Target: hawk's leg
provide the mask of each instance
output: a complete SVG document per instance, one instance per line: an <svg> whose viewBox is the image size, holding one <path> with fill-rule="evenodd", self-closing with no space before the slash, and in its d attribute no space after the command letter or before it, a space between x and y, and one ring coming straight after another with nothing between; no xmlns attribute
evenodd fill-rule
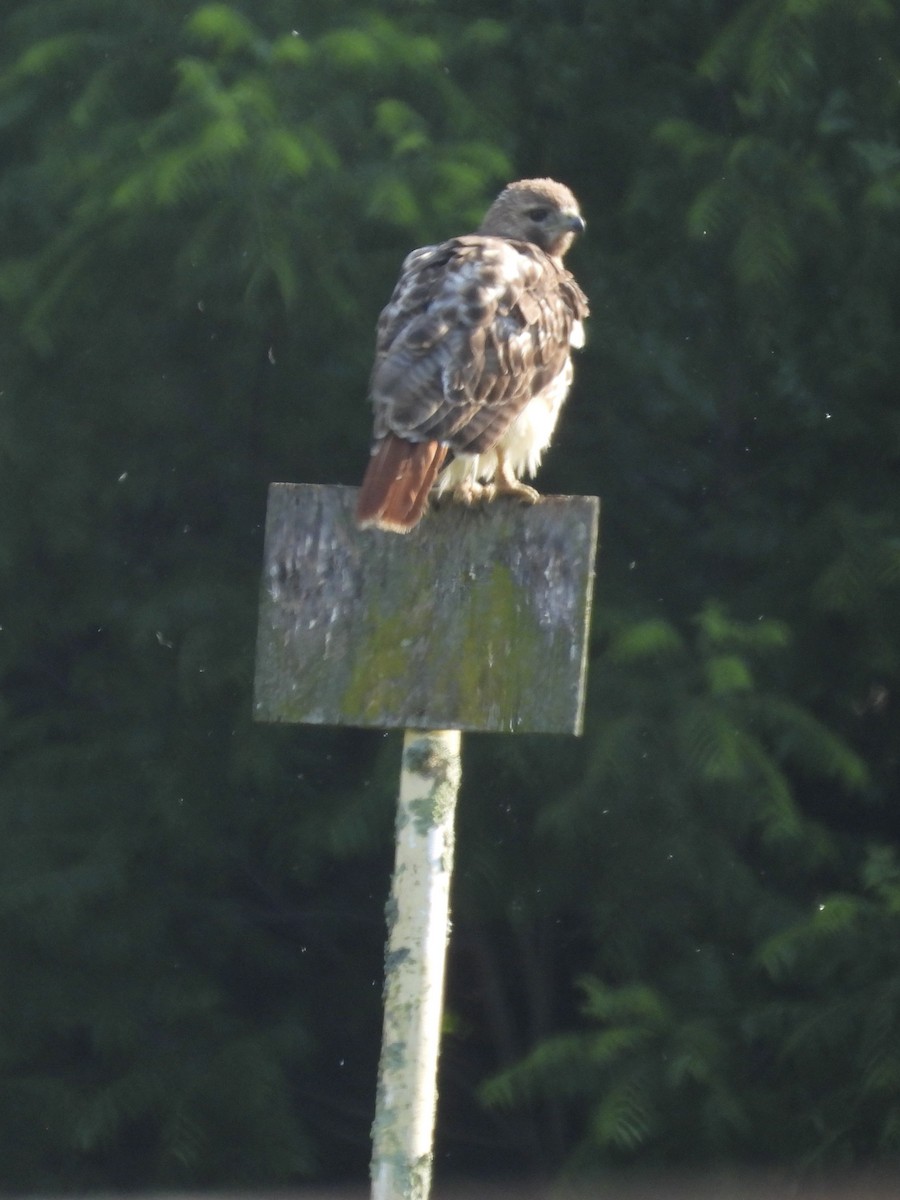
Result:
<svg viewBox="0 0 900 1200"><path fill-rule="evenodd" d="M452 497L455 502L470 506L476 505L490 498L491 489L472 478L466 478L453 488Z"/></svg>
<svg viewBox="0 0 900 1200"><path fill-rule="evenodd" d="M470 507L480 504L491 498L493 488L479 482L477 477L479 465L479 456L464 456L460 455L445 471L444 476L463 468L456 480L451 484L447 481L444 486L452 501Z"/></svg>
<svg viewBox="0 0 900 1200"><path fill-rule="evenodd" d="M502 453L498 448L497 453L497 464L496 481L493 487L493 496L507 495L512 496L527 504L535 504L540 498L540 493L534 488L517 479Z"/></svg>

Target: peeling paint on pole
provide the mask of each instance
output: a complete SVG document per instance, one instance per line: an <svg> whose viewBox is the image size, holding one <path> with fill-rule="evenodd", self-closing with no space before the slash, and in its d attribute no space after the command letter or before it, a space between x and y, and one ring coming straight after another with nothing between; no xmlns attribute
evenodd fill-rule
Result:
<svg viewBox="0 0 900 1200"><path fill-rule="evenodd" d="M375 1118L373 1126L372 1200L427 1200L430 1186L446 949L449 926L449 893L453 862L455 807L461 772L459 731L405 732L396 829L396 854L391 897L387 906L388 939L385 957L384 1022Z"/></svg>

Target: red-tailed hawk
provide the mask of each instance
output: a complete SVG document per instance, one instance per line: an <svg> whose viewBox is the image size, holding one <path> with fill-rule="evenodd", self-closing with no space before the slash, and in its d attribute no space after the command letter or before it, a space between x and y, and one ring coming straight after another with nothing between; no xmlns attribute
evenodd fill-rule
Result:
<svg viewBox="0 0 900 1200"><path fill-rule="evenodd" d="M357 500L358 525L408 533L423 516L432 486L467 503L509 493L531 503L539 494L519 477L534 474L550 440L572 379L571 348L584 344L583 320L589 312L586 298L561 259L585 225L572 192L549 178L511 183L491 205L477 233L413 251L405 260L394 294L379 318L370 392L375 414L372 453ZM454 457L439 475L449 451Z"/></svg>

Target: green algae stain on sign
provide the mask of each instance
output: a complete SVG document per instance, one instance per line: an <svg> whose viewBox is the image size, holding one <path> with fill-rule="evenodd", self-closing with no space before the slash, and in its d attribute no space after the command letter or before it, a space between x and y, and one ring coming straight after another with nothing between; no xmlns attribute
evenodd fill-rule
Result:
<svg viewBox="0 0 900 1200"><path fill-rule="evenodd" d="M574 733L580 731L598 508L594 499L552 497L531 508L504 500L475 511L451 505L429 514L418 529L408 536L357 530L353 522L354 489L274 484L270 494L256 672L256 716L264 720L412 728Z"/></svg>

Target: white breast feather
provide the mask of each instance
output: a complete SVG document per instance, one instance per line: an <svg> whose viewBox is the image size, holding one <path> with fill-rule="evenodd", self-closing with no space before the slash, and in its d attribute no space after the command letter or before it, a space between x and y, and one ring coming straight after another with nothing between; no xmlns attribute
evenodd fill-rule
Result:
<svg viewBox="0 0 900 1200"><path fill-rule="evenodd" d="M527 404L493 449L479 455L457 455L441 474L436 485L437 494L441 494L462 484L476 481L489 482L495 478L498 468L498 451L511 467L516 478L533 477L537 472L543 452L549 444L573 378L573 365L570 357L561 373ZM569 341L572 348L579 349L585 345L585 331L583 321L573 323ZM514 250L503 263L504 270L520 269Z"/></svg>
<svg viewBox="0 0 900 1200"><path fill-rule="evenodd" d="M502 436L495 447L479 455L457 455L441 474L436 485L437 493L441 494L462 484L477 481L490 482L495 478L498 468L498 451L510 466L516 478L536 475L542 454L549 444L556 426L561 408L571 386L573 371L571 359L567 359L565 367L546 388L532 398Z"/></svg>

